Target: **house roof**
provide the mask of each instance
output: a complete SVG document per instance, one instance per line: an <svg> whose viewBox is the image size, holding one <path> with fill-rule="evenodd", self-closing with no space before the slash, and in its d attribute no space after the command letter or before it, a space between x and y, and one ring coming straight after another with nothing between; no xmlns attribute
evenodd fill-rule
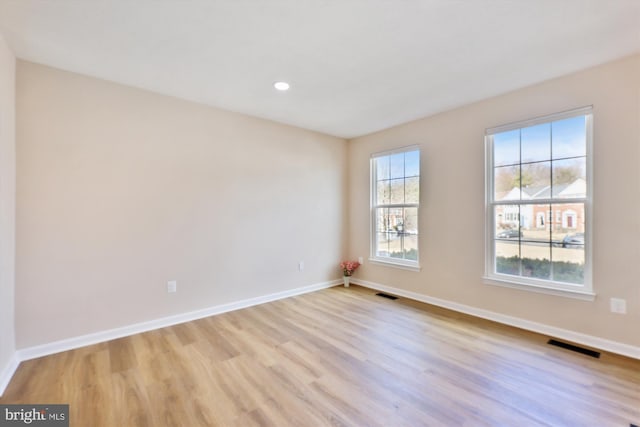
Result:
<svg viewBox="0 0 640 427"><path fill-rule="evenodd" d="M506 193L496 194L496 200L527 200L538 199L561 198L578 198L585 197L586 193L586 182L583 178L579 178L572 182L550 186L540 186L520 188L515 187L510 191Z"/></svg>

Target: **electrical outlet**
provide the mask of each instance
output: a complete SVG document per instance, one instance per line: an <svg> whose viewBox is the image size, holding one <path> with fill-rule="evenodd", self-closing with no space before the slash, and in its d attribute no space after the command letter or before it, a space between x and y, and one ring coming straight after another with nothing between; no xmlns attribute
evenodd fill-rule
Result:
<svg viewBox="0 0 640 427"><path fill-rule="evenodd" d="M610 301L610 311L614 313L622 314L626 314L626 300L617 298L611 298Z"/></svg>
<svg viewBox="0 0 640 427"><path fill-rule="evenodd" d="M170 293L175 293L177 290L177 281L173 280L167 282L167 292Z"/></svg>
<svg viewBox="0 0 640 427"><path fill-rule="evenodd" d="M362 266L363 262L363 257L359 257L358 260L359 264L361 264Z"/></svg>
<svg viewBox="0 0 640 427"><path fill-rule="evenodd" d="M304 269L304 261L300 261L298 265L299 271L303 271Z"/></svg>

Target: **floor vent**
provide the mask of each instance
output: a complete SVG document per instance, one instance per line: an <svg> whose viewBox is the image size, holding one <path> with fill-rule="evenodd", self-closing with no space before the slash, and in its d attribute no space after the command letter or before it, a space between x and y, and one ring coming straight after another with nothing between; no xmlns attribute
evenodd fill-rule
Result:
<svg viewBox="0 0 640 427"><path fill-rule="evenodd" d="M398 299L398 297L383 293L378 293L375 295L392 300L394 300Z"/></svg>
<svg viewBox="0 0 640 427"><path fill-rule="evenodd" d="M600 358L600 352L595 351L567 343L559 341L552 339L548 340L548 344L552 345L566 349L583 354L596 358Z"/></svg>

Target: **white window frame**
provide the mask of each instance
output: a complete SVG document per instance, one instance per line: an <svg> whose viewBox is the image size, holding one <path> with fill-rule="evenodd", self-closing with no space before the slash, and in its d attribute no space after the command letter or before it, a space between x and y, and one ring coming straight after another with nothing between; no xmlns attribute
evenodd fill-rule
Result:
<svg viewBox="0 0 640 427"><path fill-rule="evenodd" d="M592 279L592 231L593 217L592 213L593 199L593 106L579 108L487 129L485 133L485 273L483 278L485 284L501 286L586 300L595 300ZM585 251L584 284L575 284L497 273L495 269L495 229L494 206L498 204L509 204L511 201L494 201L494 194L493 135L504 132L555 121L571 118L578 116L586 116L586 174L587 190L586 197L582 199L564 199L552 198L535 200L535 204L557 204L578 202L585 204ZM512 201L513 205L522 202ZM537 228L537 216L534 223ZM545 214L545 228L547 218Z"/></svg>
<svg viewBox="0 0 640 427"><path fill-rule="evenodd" d="M421 151L419 145L412 145L391 150L371 154L370 161L370 252L369 261L376 264L398 268L413 271L420 271L420 251L419 247L420 231L419 222L420 224L420 203L385 205L377 205L377 190L376 185L377 179L376 158L413 151ZM376 209L381 206L392 208L416 208L418 219L418 248L417 246L418 256L416 261L391 257L383 257L377 255L377 224ZM419 167L419 185L422 189L422 163L420 158ZM418 199L422 198L421 191Z"/></svg>

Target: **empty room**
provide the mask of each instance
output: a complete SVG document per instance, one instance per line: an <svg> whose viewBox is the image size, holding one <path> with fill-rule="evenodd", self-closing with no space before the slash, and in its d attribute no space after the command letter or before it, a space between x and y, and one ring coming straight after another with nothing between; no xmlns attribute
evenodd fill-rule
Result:
<svg viewBox="0 0 640 427"><path fill-rule="evenodd" d="M0 426L552 426L637 427L640 423L640 261L640 1L535 0L154 1L0 0Z"/></svg>

